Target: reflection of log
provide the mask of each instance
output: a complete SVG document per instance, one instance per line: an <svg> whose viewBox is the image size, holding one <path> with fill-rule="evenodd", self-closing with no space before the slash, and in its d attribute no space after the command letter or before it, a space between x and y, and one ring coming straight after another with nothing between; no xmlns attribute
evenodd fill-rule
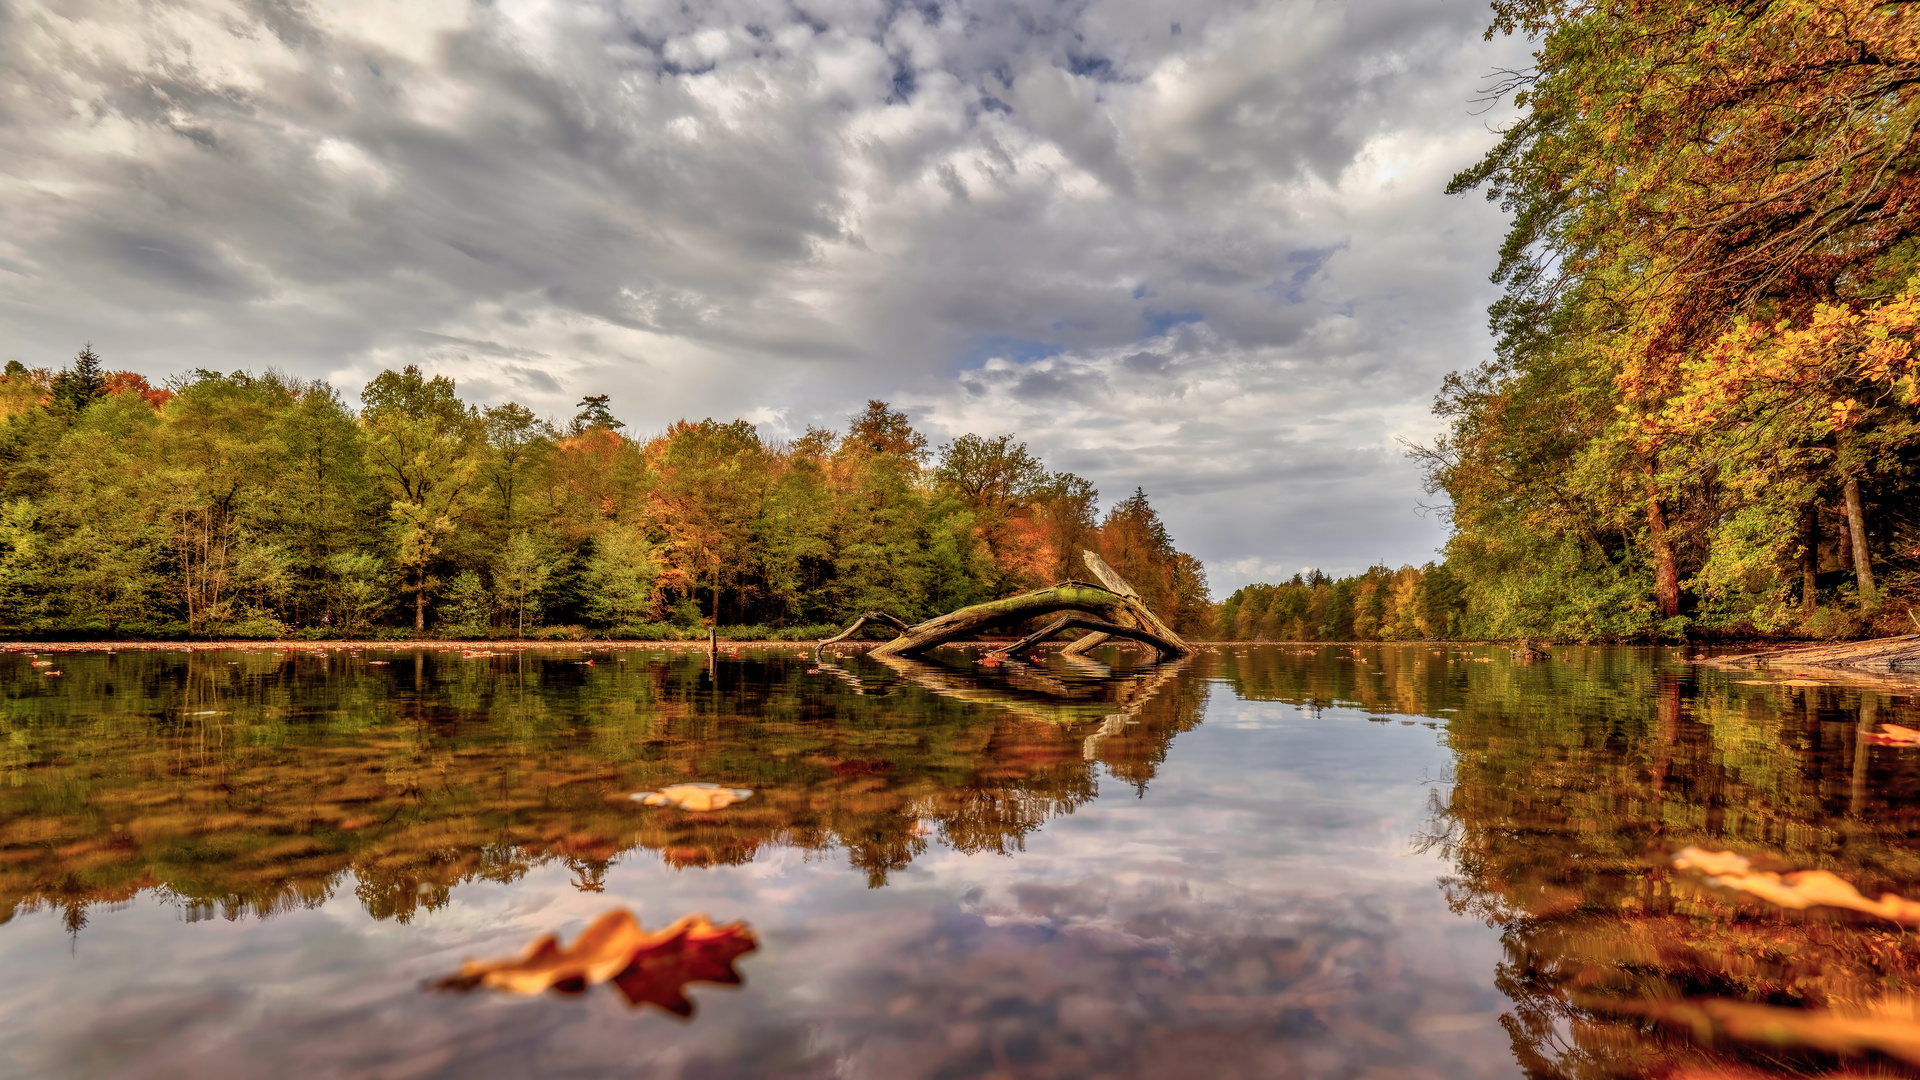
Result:
<svg viewBox="0 0 1920 1080"><path fill-rule="evenodd" d="M1026 718L1060 724L1075 725L1112 720L1118 714L1122 727L1185 666L1177 663L1157 667L1149 678L1110 677L1097 684L1069 684L1031 668L987 677L918 659L868 654L924 690L940 696L979 705L997 707Z"/></svg>

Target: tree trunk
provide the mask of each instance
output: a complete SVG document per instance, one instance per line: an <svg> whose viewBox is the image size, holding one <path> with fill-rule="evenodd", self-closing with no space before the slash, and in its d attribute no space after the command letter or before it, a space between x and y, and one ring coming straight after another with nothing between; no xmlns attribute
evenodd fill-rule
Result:
<svg viewBox="0 0 1920 1080"><path fill-rule="evenodd" d="M425 592L426 572L423 567L417 574L416 606L416 613L415 627L417 632L424 632L425 624Z"/></svg>
<svg viewBox="0 0 1920 1080"><path fill-rule="evenodd" d="M1668 531L1664 505L1650 488L1648 504L1649 531L1655 572L1655 595L1663 618L1669 619L1680 615L1680 603L1677 567Z"/></svg>
<svg viewBox="0 0 1920 1080"><path fill-rule="evenodd" d="M1111 591L1134 602L1144 617L1134 619L1131 624L1143 630L1149 630L1160 636L1178 641L1180 637L1156 617L1146 607L1137 590L1091 549L1082 549L1083 560L1089 570L1101 584ZM1077 657L1082 656L1111 639L1112 635L1097 631L1085 635L1068 644L1062 651L1063 655Z"/></svg>
<svg viewBox="0 0 1920 1080"><path fill-rule="evenodd" d="M1875 584L1872 572L1864 519L1864 513L1857 477L1849 477L1844 488L1845 505L1852 556L1860 597L1863 602L1872 602L1875 596Z"/></svg>
<svg viewBox="0 0 1920 1080"><path fill-rule="evenodd" d="M1801 569L1802 585L1801 607L1803 617L1811 617L1815 610L1817 602L1817 588L1819 525L1817 504L1808 505L1803 514Z"/></svg>
<svg viewBox="0 0 1920 1080"><path fill-rule="evenodd" d="M1164 656L1178 657L1191 654L1194 650L1175 635L1164 635L1144 626L1158 622L1136 601L1097 586L1070 581L1047 589L976 605L918 624L872 652L870 656L911 656L937 646L1041 616L1077 611L1086 613L1116 627L1142 627L1134 631L1134 637L1155 647Z"/></svg>

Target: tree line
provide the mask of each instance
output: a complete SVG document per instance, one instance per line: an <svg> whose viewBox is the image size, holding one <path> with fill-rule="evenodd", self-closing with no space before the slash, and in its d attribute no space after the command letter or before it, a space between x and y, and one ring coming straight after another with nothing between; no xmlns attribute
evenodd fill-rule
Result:
<svg viewBox="0 0 1920 1080"><path fill-rule="evenodd" d="M1489 33L1524 34L1537 46L1533 67L1496 78L1486 94L1519 106L1519 116L1485 158L1453 179L1452 192L1482 191L1513 217L1494 277L1505 293L1489 312L1498 345L1492 360L1448 378L1436 402L1447 435L1415 451L1453 515L1446 564L1463 590L1467 636L1614 639L1762 631L1824 636L1914 630L1908 615L1920 587L1920 238L1920 8L1871 0L1628 3L1623 0L1497 0Z"/></svg>
<svg viewBox="0 0 1920 1080"><path fill-rule="evenodd" d="M109 371L89 346L60 372L8 363L0 389L0 628L15 636L99 635L190 636L687 636L717 625L735 633L809 637L870 609L912 620L1071 577L1085 578L1078 551L1091 547L1135 584L1152 607L1183 633L1205 634L1213 614L1203 564L1178 548L1142 490L1099 512L1098 491L1083 477L1051 470L1012 435L964 435L936 448L887 402L869 401L842 432L813 428L791 441L766 440L749 421L679 421L653 438L630 437L603 395L586 396L572 420L555 424L514 402L477 408L460 400L454 380L410 366L373 377L352 407L331 385L273 374L193 372L156 387L138 373Z"/></svg>
<svg viewBox="0 0 1920 1080"><path fill-rule="evenodd" d="M1430 563L1422 567L1404 566L1397 570L1377 565L1358 575L1336 578L1316 569L1297 574L1281 584L1255 584L1240 588L1217 606L1216 633L1225 641L1378 641L1450 639L1469 636L1462 584L1446 563Z"/></svg>

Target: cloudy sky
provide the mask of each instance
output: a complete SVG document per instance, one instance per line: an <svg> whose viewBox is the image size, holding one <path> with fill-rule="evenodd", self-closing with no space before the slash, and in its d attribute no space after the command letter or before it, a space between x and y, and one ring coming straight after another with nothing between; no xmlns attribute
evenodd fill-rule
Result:
<svg viewBox="0 0 1920 1080"><path fill-rule="evenodd" d="M163 377L192 367L274 369L330 379L351 397L374 371L411 362L454 376L475 403L512 398L564 419L583 394L610 393L615 413L643 434L683 416L749 417L774 439L843 418L872 396L903 406L932 437L1015 431L1050 463L1095 479L1108 502L1144 486L1182 546L1206 560L1216 593L1314 565L1338 571L1427 559L1444 536L1395 440L1431 435L1430 399L1445 372L1483 359L1490 270L1504 219L1482 199L1443 196L1445 180L1487 148L1503 113L1476 113L1474 92L1490 69L1524 63L1525 43L1482 40L1484 0L921 0L119 0L0 0L0 358L58 368L88 339L110 365Z"/></svg>

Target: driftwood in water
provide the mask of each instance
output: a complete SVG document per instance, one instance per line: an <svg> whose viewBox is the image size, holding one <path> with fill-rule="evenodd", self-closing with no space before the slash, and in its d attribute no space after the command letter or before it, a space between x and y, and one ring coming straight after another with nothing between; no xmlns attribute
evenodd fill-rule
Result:
<svg viewBox="0 0 1920 1080"><path fill-rule="evenodd" d="M1724 654L1702 662L1715 666L1764 667L1829 667L1891 672L1908 672L1920 670L1920 633L1904 636L1852 642L1842 642L1795 646L1742 654Z"/></svg>
<svg viewBox="0 0 1920 1080"><path fill-rule="evenodd" d="M817 642L813 653L817 660L825 647L847 640L870 622L885 624L900 632L909 632L912 628L903 620L886 612L869 611L860 616L849 626L833 637Z"/></svg>
<svg viewBox="0 0 1920 1080"><path fill-rule="evenodd" d="M871 652L877 658L917 655L935 647L1038 618L1061 615L1045 629L997 652L1004 654L1023 649L1072 627L1091 629L1095 632L1074 643L1076 653L1091 647L1086 638L1099 638L1092 645L1116 635L1152 646L1163 660L1192 654L1194 650L1146 608L1135 591L1092 552L1084 552L1089 568L1107 583L1100 586L1074 580L1013 597L973 605L912 626L884 613L868 612L841 633L816 645L816 656L825 647L845 640L871 620L895 625L900 635Z"/></svg>
<svg viewBox="0 0 1920 1080"><path fill-rule="evenodd" d="M1080 628L1094 631L1103 641L1115 637L1139 641L1161 650L1164 658L1165 649L1161 646L1166 640L1151 632L1098 619L1079 613L1070 613L1059 618L1037 631L1011 644L994 649L992 653L1002 655L1017 654L1068 629Z"/></svg>
<svg viewBox="0 0 1920 1080"><path fill-rule="evenodd" d="M1111 591L1136 601L1140 600L1137 591L1116 572L1096 553L1088 549L1083 549L1083 560L1096 580ZM1082 656L1110 640L1111 635L1100 632L1093 632L1082 636L1069 643L1062 651L1063 655L1077 657Z"/></svg>

